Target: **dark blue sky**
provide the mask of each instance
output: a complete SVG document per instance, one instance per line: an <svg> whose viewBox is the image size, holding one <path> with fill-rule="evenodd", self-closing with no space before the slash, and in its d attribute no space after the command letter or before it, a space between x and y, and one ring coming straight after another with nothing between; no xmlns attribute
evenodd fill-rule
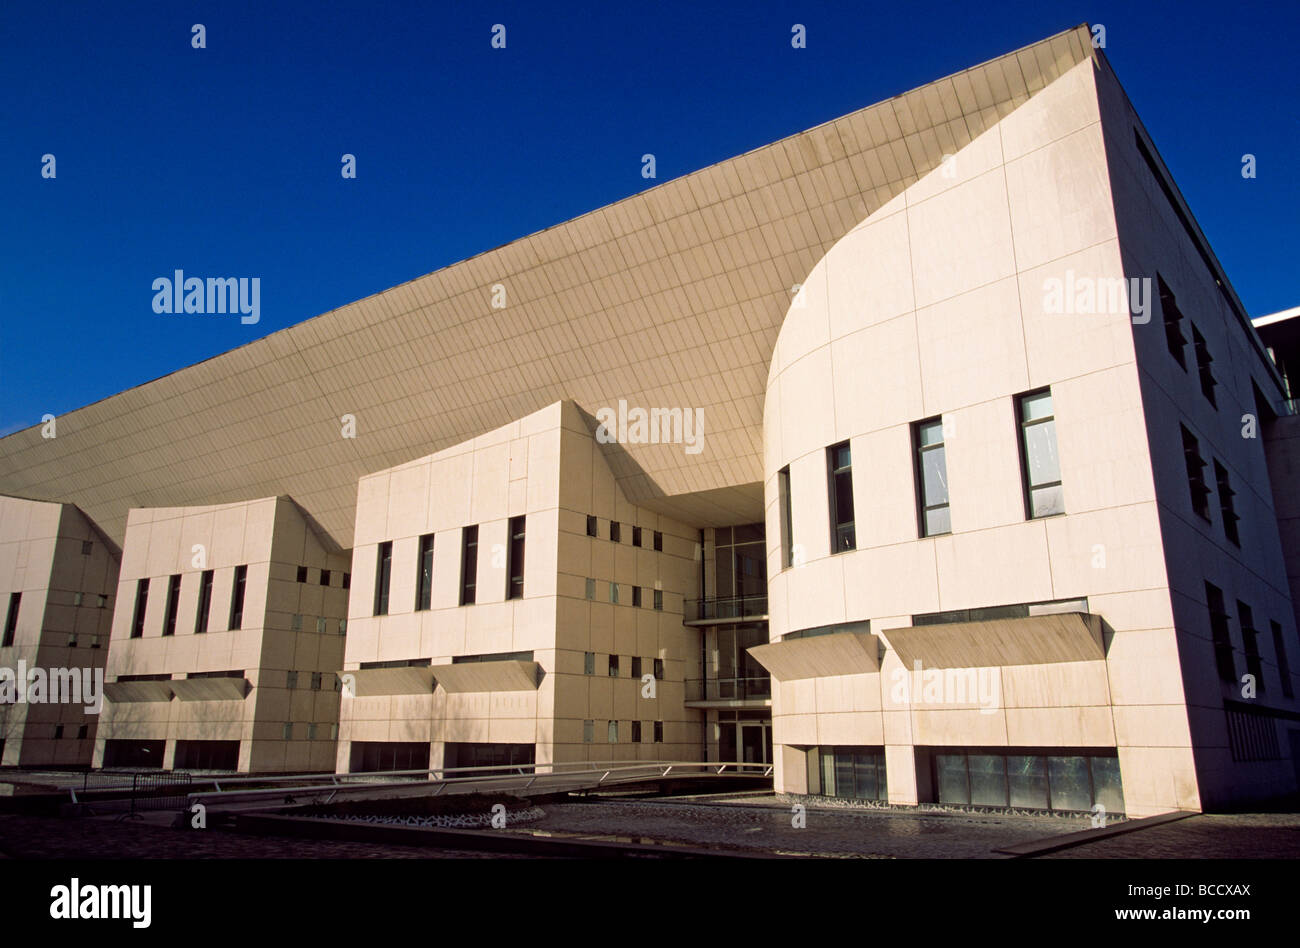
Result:
<svg viewBox="0 0 1300 948"><path fill-rule="evenodd" d="M1249 311L1256 316L1300 303L1293 230L1299 217L1296 50L1300 13L1296 3L1000 3L641 3L556 6L536 3L133 2L124 4L8 1L0 13L0 434L37 423L44 412L59 414L645 189L639 157L654 152L661 183L970 66L1085 21L1106 25L1108 56ZM243 326L237 317L155 315L151 282L179 268L194 276L261 277L261 321ZM790 48L792 23L807 25L808 48ZM339 176L343 153L357 155L357 180ZM493 23L507 25L507 49L489 47ZM1241 155L1257 155L1258 178L1241 178ZM41 178L41 155L56 155L57 179ZM193 23L207 26L207 49L191 48Z"/></svg>

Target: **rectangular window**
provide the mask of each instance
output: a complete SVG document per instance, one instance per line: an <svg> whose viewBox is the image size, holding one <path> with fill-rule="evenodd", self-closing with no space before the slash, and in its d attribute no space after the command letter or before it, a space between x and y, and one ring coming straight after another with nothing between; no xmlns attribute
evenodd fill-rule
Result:
<svg viewBox="0 0 1300 948"><path fill-rule="evenodd" d="M632 607L642 607L642 588L638 586L632 586Z"/></svg>
<svg viewBox="0 0 1300 948"><path fill-rule="evenodd" d="M659 531L654 531L653 536L653 550L662 552L663 548L663 534Z"/></svg>
<svg viewBox="0 0 1300 948"><path fill-rule="evenodd" d="M1197 364L1200 383L1203 394L1213 407L1217 407L1215 392L1216 381L1211 368L1213 358L1208 349L1207 342L1193 324L1192 331L1194 352Z"/></svg>
<svg viewBox="0 0 1300 948"><path fill-rule="evenodd" d="M228 629L237 630L242 628L247 575L247 565L240 565L235 568L230 615Z"/></svg>
<svg viewBox="0 0 1300 948"><path fill-rule="evenodd" d="M1063 493L1051 393L1049 388L1035 392L1023 394L1016 399L1020 446L1022 482L1025 498L1027 520L1064 513Z"/></svg>
<svg viewBox="0 0 1300 948"><path fill-rule="evenodd" d="M1258 643L1258 630L1253 627L1253 614L1251 608L1246 604L1239 600L1237 602L1238 616L1245 654L1247 673L1254 677L1257 693L1263 693L1265 689L1261 658Z"/></svg>
<svg viewBox="0 0 1300 948"><path fill-rule="evenodd" d="M608 677L619 677L619 655L610 654L608 658Z"/></svg>
<svg viewBox="0 0 1300 948"><path fill-rule="evenodd" d="M790 486L790 470L788 466L778 472L778 500L779 520L781 532L782 569L790 568L793 564L792 513Z"/></svg>
<svg viewBox="0 0 1300 948"><path fill-rule="evenodd" d="M656 680L664 680L664 660L661 658L655 658L653 661L653 675Z"/></svg>
<svg viewBox="0 0 1300 948"><path fill-rule="evenodd" d="M203 634L208 630L212 597L213 592L214 570L207 570L202 573L200 581L200 588L196 615L195 634Z"/></svg>
<svg viewBox="0 0 1300 948"><path fill-rule="evenodd" d="M510 518L509 525L509 542L507 572L508 578L507 599L523 599L525 536L525 516Z"/></svg>
<svg viewBox="0 0 1300 948"><path fill-rule="evenodd" d="M283 739L287 741L293 739L293 722L285 722L283 729Z"/></svg>
<svg viewBox="0 0 1300 948"><path fill-rule="evenodd" d="M1227 539L1235 545L1240 546L1239 534L1237 525L1239 518L1235 513L1235 506L1232 499L1236 492L1231 489L1228 471L1216 459L1213 464L1224 533Z"/></svg>
<svg viewBox="0 0 1300 948"><path fill-rule="evenodd" d="M298 672L295 670L291 670L286 673L286 688L292 690L298 688Z"/></svg>
<svg viewBox="0 0 1300 948"><path fill-rule="evenodd" d="M171 636L175 634L178 607L181 582L181 574L175 574L169 577L169 582L162 635Z"/></svg>
<svg viewBox="0 0 1300 948"><path fill-rule="evenodd" d="M594 516L588 515L586 519L586 532L588 537L597 537L598 533L597 526L597 518Z"/></svg>
<svg viewBox="0 0 1300 948"><path fill-rule="evenodd" d="M584 743L592 743L594 739L594 720L583 720L583 739Z"/></svg>
<svg viewBox="0 0 1300 948"><path fill-rule="evenodd" d="M1233 650L1228 626L1229 617L1226 612L1222 591L1207 581L1205 586L1216 665L1220 678L1224 681L1236 684L1236 677Z"/></svg>
<svg viewBox="0 0 1300 948"><path fill-rule="evenodd" d="M327 621L325 617L317 617L316 624L316 632L321 635L326 634L327 628Z"/></svg>
<svg viewBox="0 0 1300 948"><path fill-rule="evenodd" d="M1288 658L1285 647L1282 628L1278 622L1270 621L1273 645L1281 683L1282 692L1285 698L1293 698L1294 694Z"/></svg>
<svg viewBox="0 0 1300 948"><path fill-rule="evenodd" d="M377 553L375 587L373 605L373 614L377 616L388 614L392 563L392 540L379 543Z"/></svg>
<svg viewBox="0 0 1300 948"><path fill-rule="evenodd" d="M854 515L850 449L848 441L827 449L829 476L829 498L832 553L855 550Z"/></svg>
<svg viewBox="0 0 1300 948"><path fill-rule="evenodd" d="M307 567L303 566L298 566L296 572L296 581L299 583L305 583L308 581L307 572Z"/></svg>
<svg viewBox="0 0 1300 948"><path fill-rule="evenodd" d="M433 560L434 534L430 533L419 537L417 573L416 600L416 611L423 611L431 608L431 594L433 574Z"/></svg>
<svg viewBox="0 0 1300 948"><path fill-rule="evenodd" d="M478 548L478 525L473 525L463 528L462 546L462 560L460 605L474 604L476 600L476 585Z"/></svg>
<svg viewBox="0 0 1300 948"><path fill-rule="evenodd" d="M1181 330L1182 315L1176 304L1174 295L1161 276L1157 275L1159 295L1168 349L1181 367L1186 371L1186 365L1184 351L1186 339Z"/></svg>
<svg viewBox="0 0 1300 948"><path fill-rule="evenodd" d="M317 737L317 724L314 722L309 722L307 728L307 740L315 740Z"/></svg>
<svg viewBox="0 0 1300 948"><path fill-rule="evenodd" d="M1185 463L1193 509L1196 513L1208 522L1210 518L1208 498L1210 489L1206 483L1205 472L1206 462L1201 458L1198 441L1185 427L1180 425Z"/></svg>
<svg viewBox="0 0 1300 948"><path fill-rule="evenodd" d="M55 739L59 739L63 738L64 730L64 725L60 724L55 726L53 736Z"/></svg>
<svg viewBox="0 0 1300 948"><path fill-rule="evenodd" d="M80 725L78 729L77 736L78 739L86 739L88 736L88 725Z"/></svg>
<svg viewBox="0 0 1300 948"><path fill-rule="evenodd" d="M342 575L342 583L341 585L343 589L350 589L350 572L345 571Z"/></svg>
<svg viewBox="0 0 1300 948"><path fill-rule="evenodd" d="M589 675L594 675L595 663L595 652L584 652L584 674Z"/></svg>
<svg viewBox="0 0 1300 948"><path fill-rule="evenodd" d="M639 743L642 741L641 726L641 720L633 720L631 723L631 732L630 739L632 743Z"/></svg>
<svg viewBox="0 0 1300 948"><path fill-rule="evenodd" d="M149 578L138 579L130 637L139 638L143 636L149 583Z"/></svg>
<svg viewBox="0 0 1300 948"><path fill-rule="evenodd" d="M291 631L302 631L302 614L293 614L291 620Z"/></svg>
<svg viewBox="0 0 1300 948"><path fill-rule="evenodd" d="M641 658L637 656L633 656L630 660L630 677L634 679L639 680L642 674L641 667L642 663Z"/></svg>
<svg viewBox="0 0 1300 948"><path fill-rule="evenodd" d="M621 524L616 521L611 521L610 526L610 533L609 537L611 541L617 543L621 541Z"/></svg>
<svg viewBox="0 0 1300 948"><path fill-rule="evenodd" d="M585 598L588 600L594 600L595 596L595 589L596 581L592 578L587 578L585 588Z"/></svg>
<svg viewBox="0 0 1300 948"><path fill-rule="evenodd" d="M311 690L318 691L322 689L323 679L323 673L319 672L311 672Z"/></svg>
<svg viewBox="0 0 1300 948"><path fill-rule="evenodd" d="M611 604L619 604L619 587L617 583L611 583L609 585L609 600Z"/></svg>
<svg viewBox="0 0 1300 948"><path fill-rule="evenodd" d="M913 427L913 437L915 472L918 491L919 535L925 537L951 533L949 497L946 469L946 454L942 422L939 417L916 423Z"/></svg>
<svg viewBox="0 0 1300 948"><path fill-rule="evenodd" d="M13 592L10 596L2 640L0 640L0 647L9 647L13 645L19 612L21 597L21 592Z"/></svg>
<svg viewBox="0 0 1300 948"><path fill-rule="evenodd" d="M93 548L93 541L82 541L81 553L83 556L87 556L91 555Z"/></svg>
<svg viewBox="0 0 1300 948"><path fill-rule="evenodd" d="M618 721L608 721L608 743L613 744L618 742Z"/></svg>
<svg viewBox="0 0 1300 948"><path fill-rule="evenodd" d="M331 571L323 568L320 572L320 578L319 585L327 588L330 584L331 576Z"/></svg>
<svg viewBox="0 0 1300 948"><path fill-rule="evenodd" d="M653 727L653 743L663 743L664 737L664 721L655 721Z"/></svg>
<svg viewBox="0 0 1300 948"><path fill-rule="evenodd" d="M642 528L638 526L634 526L632 532L632 543L634 547L642 547Z"/></svg>
<svg viewBox="0 0 1300 948"><path fill-rule="evenodd" d="M664 607L663 591L659 589L655 589L653 597L653 607L655 610L662 611Z"/></svg>

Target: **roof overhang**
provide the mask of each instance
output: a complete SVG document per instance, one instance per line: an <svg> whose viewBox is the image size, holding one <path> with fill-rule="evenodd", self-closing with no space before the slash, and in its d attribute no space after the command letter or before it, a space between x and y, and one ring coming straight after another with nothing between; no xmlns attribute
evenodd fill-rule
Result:
<svg viewBox="0 0 1300 948"><path fill-rule="evenodd" d="M170 684L173 692L180 701L243 700L251 689L251 684L246 677L222 677L220 678L198 678L173 680Z"/></svg>
<svg viewBox="0 0 1300 948"><path fill-rule="evenodd" d="M104 695L108 701L116 703L155 702L166 702L171 700L173 696L172 687L175 681L160 681L109 682L103 685Z"/></svg>
<svg viewBox="0 0 1300 948"><path fill-rule="evenodd" d="M1014 618L917 626L885 630L881 634L907 667L950 668L1032 665L1105 660L1101 616L1076 612Z"/></svg>
<svg viewBox="0 0 1300 948"><path fill-rule="evenodd" d="M838 632L823 635L787 640L748 648L748 652L780 682L811 678L879 672L879 643L875 634L859 632Z"/></svg>
<svg viewBox="0 0 1300 948"><path fill-rule="evenodd" d="M539 687L539 664L533 661L512 660L463 663L434 666L431 670L438 685L450 693L534 691Z"/></svg>
<svg viewBox="0 0 1300 948"><path fill-rule="evenodd" d="M346 670L338 673L341 679L345 676L352 676L351 690L354 697L368 697L410 694L431 694L434 689L432 670L427 666Z"/></svg>

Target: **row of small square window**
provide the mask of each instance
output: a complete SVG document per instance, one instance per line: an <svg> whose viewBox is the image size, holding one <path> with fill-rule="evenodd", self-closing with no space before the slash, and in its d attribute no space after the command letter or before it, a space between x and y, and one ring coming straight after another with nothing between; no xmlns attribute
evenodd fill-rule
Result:
<svg viewBox="0 0 1300 948"><path fill-rule="evenodd" d="M620 677L620 656L616 654L608 654L607 677ZM630 656L630 677L634 679L641 679L643 674L643 659L638 656ZM596 659L596 652L584 652L584 675L595 675ZM664 680L664 660L660 658L653 658L651 667L654 680Z"/></svg>
<svg viewBox="0 0 1300 948"><path fill-rule="evenodd" d="M632 592L630 605L634 607L643 607L643 587L634 585L630 587ZM664 607L663 590L654 588L652 599L652 608L661 612ZM610 582L609 587L609 603L614 604L620 604L620 584ZM596 580L592 578L586 578L585 599L594 601L596 597Z"/></svg>
<svg viewBox="0 0 1300 948"><path fill-rule="evenodd" d="M310 672L310 691L323 691L325 672ZM292 690L299 688L300 672L292 670L286 673L286 688ZM332 691L341 691L341 683L337 674L329 673L332 681Z"/></svg>
<svg viewBox="0 0 1300 948"><path fill-rule="evenodd" d="M71 735L65 735L65 726L61 724L54 726L53 739L62 739L66 736L71 738ZM79 740L88 738L88 725L79 725L77 731L75 738Z"/></svg>
<svg viewBox="0 0 1300 948"><path fill-rule="evenodd" d="M320 739L337 740L338 732L338 723L330 723L325 732L327 736L320 737L320 725L314 722L307 722L306 735L306 740L315 740ZM282 736L283 740L295 740L294 730L296 725L292 722L285 722L283 727Z"/></svg>
<svg viewBox="0 0 1300 948"><path fill-rule="evenodd" d="M320 568L318 578L318 585L325 587L331 587L334 571ZM297 570L296 581L304 584L309 582L309 568L305 566L298 566ZM341 588L350 589L350 572L341 572Z"/></svg>
<svg viewBox="0 0 1300 948"><path fill-rule="evenodd" d="M646 722L652 724L652 729L648 729L652 739L647 741L642 738L646 730L642 726L643 722L639 720L634 720L630 722L630 743L650 742L655 743L663 743L664 721ZM594 743L595 724L594 720L583 720L583 743ZM619 721L607 721L607 743L619 743Z"/></svg>
<svg viewBox="0 0 1300 948"><path fill-rule="evenodd" d="M327 617L315 617L315 630L317 634L328 634L329 624ZM303 622L304 616L300 614L293 614L291 621L291 631L303 631ZM337 635L346 635L347 618L338 618L336 628Z"/></svg>
<svg viewBox="0 0 1300 948"><path fill-rule="evenodd" d="M611 542L621 543L621 522L610 520L608 537ZM586 522L586 532L589 537L598 538L598 517L588 514ZM633 547L643 547L643 529L639 526L632 526L631 536ZM652 544L655 551L663 551L663 534L659 531L652 531Z"/></svg>

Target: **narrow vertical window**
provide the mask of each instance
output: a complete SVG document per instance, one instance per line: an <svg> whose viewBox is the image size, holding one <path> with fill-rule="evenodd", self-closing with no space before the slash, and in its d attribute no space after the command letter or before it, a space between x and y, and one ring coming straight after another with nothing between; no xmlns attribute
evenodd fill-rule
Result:
<svg viewBox="0 0 1300 948"><path fill-rule="evenodd" d="M1021 471L1027 518L1032 519L1065 513L1051 392L1046 389L1019 396L1016 400L1019 429Z"/></svg>
<svg viewBox="0 0 1300 948"><path fill-rule="evenodd" d="M1237 602L1238 616L1245 654L1247 672L1254 678L1257 693L1263 693L1265 689L1261 658L1258 643L1258 630L1254 628L1252 610L1248 605L1239 600Z"/></svg>
<svg viewBox="0 0 1300 948"><path fill-rule="evenodd" d="M594 720L583 720L583 739L584 743L592 743L594 739Z"/></svg>
<svg viewBox="0 0 1300 948"><path fill-rule="evenodd" d="M433 572L434 533L419 536L419 552L417 578L416 605L416 611L430 610Z"/></svg>
<svg viewBox="0 0 1300 948"><path fill-rule="evenodd" d="M1222 591L1207 581L1205 587L1216 665L1220 678L1229 683L1236 683L1235 665L1228 623L1229 617L1226 612Z"/></svg>
<svg viewBox="0 0 1300 948"><path fill-rule="evenodd" d="M476 600L476 585L478 550L478 525L464 527L462 537L462 560L460 605L474 604Z"/></svg>
<svg viewBox="0 0 1300 948"><path fill-rule="evenodd" d="M1196 513L1208 522L1210 518L1208 497L1211 490L1206 483L1205 472L1206 462L1201 458L1198 441L1185 427L1180 425L1185 463L1193 509Z"/></svg>
<svg viewBox="0 0 1300 948"><path fill-rule="evenodd" d="M616 521L611 521L609 538L611 541L616 543L621 542L621 524Z"/></svg>
<svg viewBox="0 0 1300 948"><path fill-rule="evenodd" d="M148 577L137 581L137 586L130 637L139 638L143 636L147 604L149 581Z"/></svg>
<svg viewBox="0 0 1300 948"><path fill-rule="evenodd" d="M586 532L588 537L597 537L598 533L597 524L597 518L594 516L588 515L586 519Z"/></svg>
<svg viewBox="0 0 1300 948"><path fill-rule="evenodd" d="M659 531L653 531L653 550L662 552L663 548L663 534Z"/></svg>
<svg viewBox="0 0 1300 948"><path fill-rule="evenodd" d="M1294 694L1288 658L1285 647L1282 626L1277 621L1270 621L1271 632L1276 661L1278 667L1283 696L1287 698L1293 698Z"/></svg>
<svg viewBox="0 0 1300 948"><path fill-rule="evenodd" d="M642 607L642 588L639 586L632 586L632 607Z"/></svg>
<svg viewBox="0 0 1300 948"><path fill-rule="evenodd" d="M171 636L175 634L178 607L181 582L181 574L170 575L162 635Z"/></svg>
<svg viewBox="0 0 1300 948"><path fill-rule="evenodd" d="M1235 512L1235 507L1233 499L1235 492L1230 485L1229 473L1216 459L1213 464L1224 533L1227 539L1235 545L1240 546L1240 542L1237 524L1239 519Z"/></svg>
<svg viewBox="0 0 1300 948"><path fill-rule="evenodd" d="M595 652L584 652L584 675L595 675Z"/></svg>
<svg viewBox="0 0 1300 948"><path fill-rule="evenodd" d="M630 657L630 677L634 679L640 679L642 674L641 667L642 663L641 658L637 656Z"/></svg>
<svg viewBox="0 0 1300 948"><path fill-rule="evenodd" d="M507 573L508 578L507 599L523 599L524 578L525 516L510 518L509 525L509 539Z"/></svg>
<svg viewBox="0 0 1300 948"><path fill-rule="evenodd" d="M618 721L608 721L608 743L613 744L618 742Z"/></svg>
<svg viewBox="0 0 1300 948"><path fill-rule="evenodd" d="M609 587L609 600L611 604L619 604L619 587L617 583L610 582Z"/></svg>
<svg viewBox="0 0 1300 948"><path fill-rule="evenodd" d="M638 526L633 526L632 533L632 543L634 547L642 547L642 528Z"/></svg>
<svg viewBox="0 0 1300 948"><path fill-rule="evenodd" d="M664 721L655 721L653 727L653 739L654 743L663 743L664 737Z"/></svg>
<svg viewBox="0 0 1300 948"><path fill-rule="evenodd" d="M331 578L331 571L327 569L321 569L320 574L319 585L327 588L330 584Z"/></svg>
<svg viewBox="0 0 1300 948"><path fill-rule="evenodd" d="M657 680L664 680L664 660L661 658L655 658L653 661L653 677Z"/></svg>
<svg viewBox="0 0 1300 948"><path fill-rule="evenodd" d="M612 654L608 656L608 677L619 677L619 656Z"/></svg>
<svg viewBox="0 0 1300 948"><path fill-rule="evenodd" d="M829 498L832 539L831 546L832 553L854 550L856 546L855 537L850 446L847 441L827 449L829 475Z"/></svg>
<svg viewBox="0 0 1300 948"><path fill-rule="evenodd" d="M19 612L21 597L21 592L13 592L10 596L2 640L0 640L0 647L9 647L13 645Z"/></svg>
<svg viewBox="0 0 1300 948"><path fill-rule="evenodd" d="M946 453L942 422L939 417L916 423L913 427L914 458L918 493L919 535L925 537L951 533L948 483L946 471Z"/></svg>
<svg viewBox="0 0 1300 948"><path fill-rule="evenodd" d="M596 581L592 578L587 578L585 582L585 598L588 600L594 600L595 596L595 591Z"/></svg>
<svg viewBox="0 0 1300 948"><path fill-rule="evenodd" d="M1186 365L1184 351L1186 339L1181 330L1181 323L1183 316L1178 308L1173 294L1161 276L1157 275L1161 308L1168 349L1181 367L1186 371Z"/></svg>
<svg viewBox="0 0 1300 948"><path fill-rule="evenodd" d="M790 568L793 564L792 507L790 488L790 470L788 466L778 471L778 502L782 564L783 569Z"/></svg>
<svg viewBox="0 0 1300 948"><path fill-rule="evenodd" d="M633 720L631 723L631 732L630 739L632 743L639 743L642 741L641 724L641 720Z"/></svg>
<svg viewBox="0 0 1300 948"><path fill-rule="evenodd" d="M307 566L298 566L296 572L296 581L299 583L307 583Z"/></svg>
<svg viewBox="0 0 1300 948"><path fill-rule="evenodd" d="M240 565L235 568L230 615L228 628L232 630L242 629L247 573L247 565Z"/></svg>
<svg viewBox="0 0 1300 948"><path fill-rule="evenodd" d="M374 616L387 615L389 610L389 596L392 562L392 541L386 541L378 544L373 609Z"/></svg>
<svg viewBox="0 0 1300 948"><path fill-rule="evenodd" d="M207 570L201 574L199 596L196 615L195 634L204 634L208 630L213 589L214 577L214 570Z"/></svg>
<svg viewBox="0 0 1300 948"><path fill-rule="evenodd" d="M1216 381L1211 368L1213 358L1209 351L1206 341L1200 332L1192 325L1193 346L1201 387L1203 394L1213 407L1217 407L1215 392Z"/></svg>
<svg viewBox="0 0 1300 948"><path fill-rule="evenodd" d="M653 607L655 610L662 611L664 607L663 591L659 589L655 589L653 597Z"/></svg>

